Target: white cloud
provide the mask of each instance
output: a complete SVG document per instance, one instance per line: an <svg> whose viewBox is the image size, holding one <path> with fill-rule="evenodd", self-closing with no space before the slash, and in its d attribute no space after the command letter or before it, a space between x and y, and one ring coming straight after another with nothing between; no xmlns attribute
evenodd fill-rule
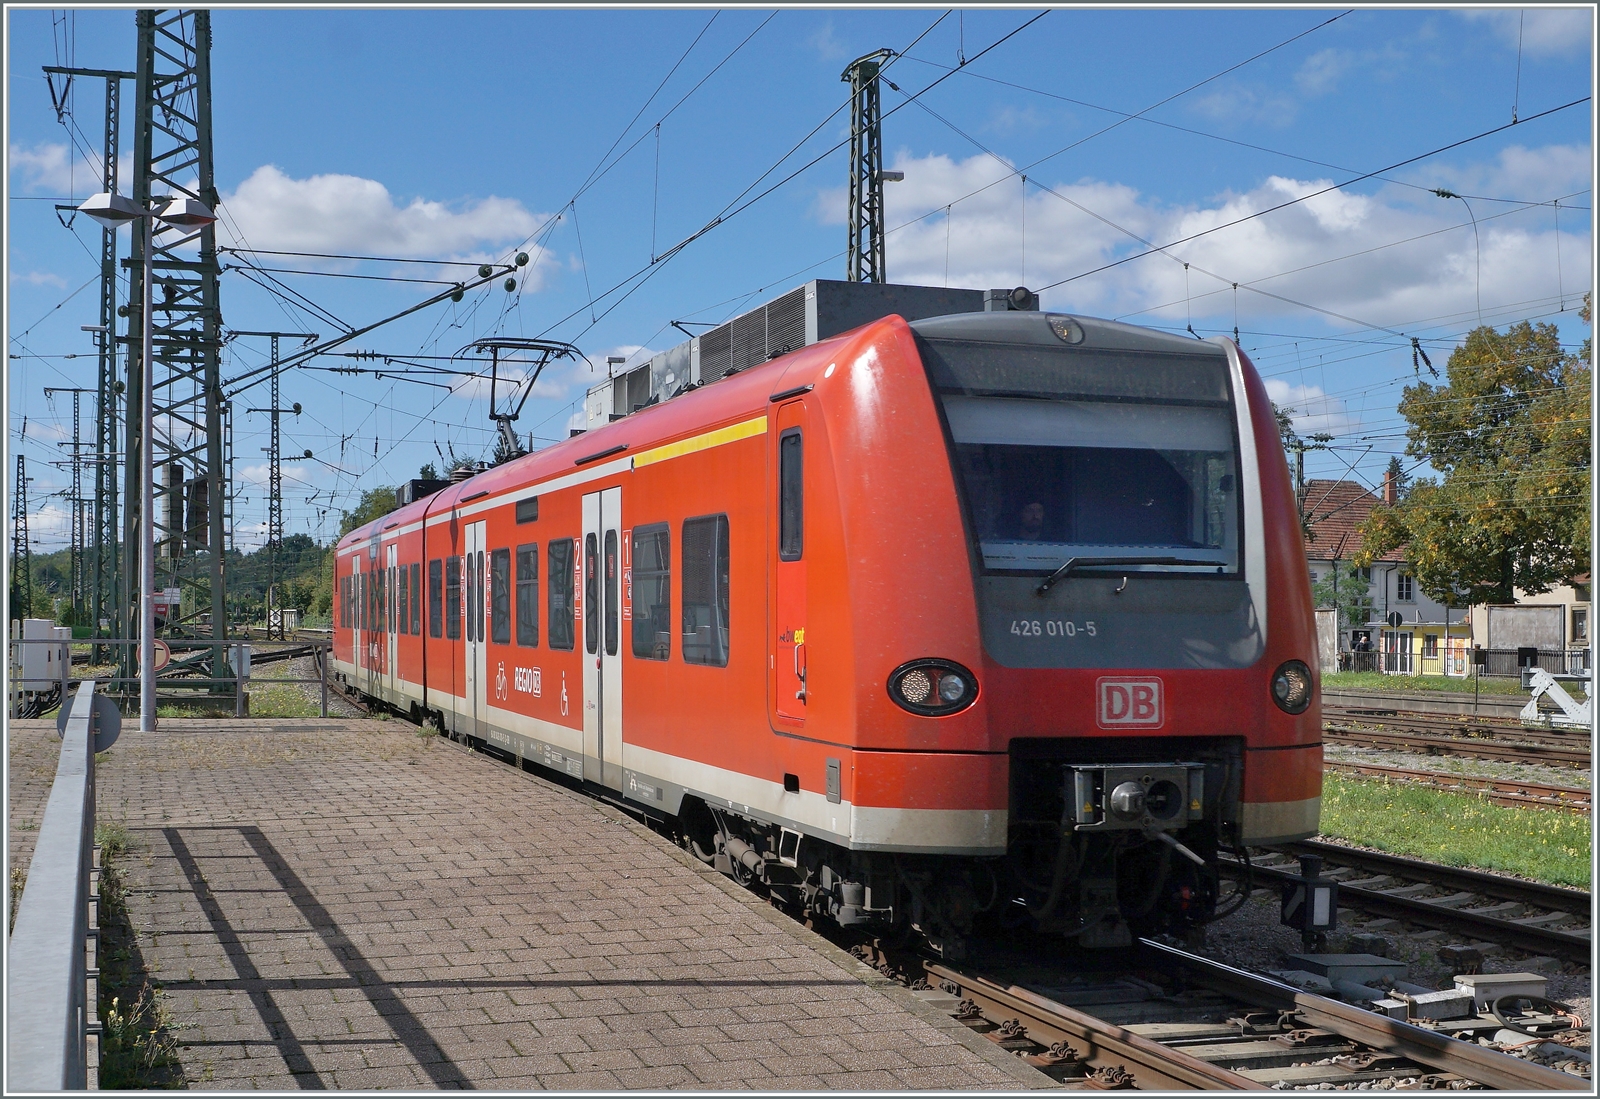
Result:
<svg viewBox="0 0 1600 1099"><path fill-rule="evenodd" d="M1488 23L1505 45L1512 49L1518 48L1519 40L1524 53L1571 56L1587 51L1593 42L1594 8L1585 6L1581 8L1472 10L1457 12L1461 17L1470 21Z"/></svg>
<svg viewBox="0 0 1600 1099"><path fill-rule="evenodd" d="M72 518L69 509L57 502L49 502L30 514L28 522L29 540L41 549L48 551L70 543L72 535Z"/></svg>
<svg viewBox="0 0 1600 1099"><path fill-rule="evenodd" d="M848 48L835 37L832 19L825 22L805 40L805 44L815 50L824 62L844 59L848 54Z"/></svg>
<svg viewBox="0 0 1600 1099"><path fill-rule="evenodd" d="M1321 432L1337 436L1350 433L1361 426L1360 414L1349 411L1343 399L1328 396L1321 387L1313 385L1293 385L1280 378L1270 378L1263 381L1269 397L1280 409L1290 410L1294 430L1304 438Z"/></svg>
<svg viewBox="0 0 1600 1099"><path fill-rule="evenodd" d="M234 475L237 486L267 488L270 480L270 463L265 461L237 467ZM304 486L310 484L305 465L280 460L280 471L286 487ZM289 453L285 456L300 459L300 449L285 448Z"/></svg>
<svg viewBox="0 0 1600 1099"><path fill-rule="evenodd" d="M457 256L510 245L531 236L545 219L526 210L519 201L492 196L453 208L445 203L416 198L402 206L381 182L349 175L318 175L302 180L293 179L273 165L263 165L222 200L227 216L219 224L219 237L229 244L241 243L233 235L235 228L251 247L303 251L375 253L406 256Z"/></svg>
<svg viewBox="0 0 1600 1099"><path fill-rule="evenodd" d="M64 195L76 194L85 197L100 190L102 183L99 162L91 163L75 156L67 144L40 142L29 148L13 144L8 147L8 168L12 184L22 190L52 192ZM123 150L118 159L119 179L118 190L124 194L131 193L132 171L132 150Z"/></svg>
<svg viewBox="0 0 1600 1099"><path fill-rule="evenodd" d="M70 431L65 425L48 423L37 420L29 420L25 426L24 433L27 438L44 441L59 441L69 439Z"/></svg>
<svg viewBox="0 0 1600 1099"><path fill-rule="evenodd" d="M1247 285L1377 324L1403 326L1428 318L1475 311L1480 262L1463 207L1408 188L1386 187L1371 195L1334 190L1235 225L1159 254L1137 259L1045 292L1046 306L1157 323L1233 315L1235 280L1242 320L1304 313L1303 308L1250 292ZM1021 182L992 158L910 157L902 153L894 161L907 180L884 190L891 228L932 210L932 214L890 233L886 250L890 279L899 282L976 287L1042 286L1083 274L1145 249L1129 236L1061 199L1070 200L1156 244L1185 238L1329 187L1333 181L1272 175L1244 193L1228 192L1194 205L1172 206L1119 183L1086 179L1073 183L1047 182L1062 198L1029 187L1026 202L1026 251L1023 246L1024 205ZM1519 302L1556 293L1555 240L1549 208L1494 220L1484 218L1505 208L1478 209L1483 304ZM1533 150L1507 150L1500 158L1462 173L1544 198L1580 188L1587 175L1588 149L1557 146ZM1578 282L1590 248L1590 227L1576 217L1563 220L1561 248L1569 290ZM842 189L819 194L815 214L825 222L842 223L846 199ZM1405 245L1394 242L1435 232Z"/></svg>
<svg viewBox="0 0 1600 1099"><path fill-rule="evenodd" d="M9 146L9 171L14 184L28 190L68 191L76 180L84 178L86 170L80 162L76 167L68 145L56 143L39 143L29 149L13 144Z"/></svg>
<svg viewBox="0 0 1600 1099"><path fill-rule="evenodd" d="M1353 56L1350 51L1334 48L1328 48L1311 55L1301 64L1294 77L1296 85L1307 95L1321 95L1335 90L1341 77L1353 66Z"/></svg>
<svg viewBox="0 0 1600 1099"><path fill-rule="evenodd" d="M1591 150L1586 145L1552 145L1534 149L1516 145L1502 149L1495 161L1459 166L1444 165L1408 173L1406 179L1430 187L1444 186L1457 192L1538 202L1547 201L1558 195L1582 191L1591 185L1594 168Z"/></svg>
<svg viewBox="0 0 1600 1099"><path fill-rule="evenodd" d="M1190 110L1214 122L1223 123L1236 128L1242 125L1263 125L1280 128L1294 121L1297 111L1296 103L1291 97L1276 89L1247 87L1242 85L1226 85L1192 99L1189 104Z"/></svg>
<svg viewBox="0 0 1600 1099"><path fill-rule="evenodd" d="M8 279L12 283L24 282L36 286L47 285L65 289L67 284L61 276L49 272L31 271L25 274L17 272L11 272Z"/></svg>

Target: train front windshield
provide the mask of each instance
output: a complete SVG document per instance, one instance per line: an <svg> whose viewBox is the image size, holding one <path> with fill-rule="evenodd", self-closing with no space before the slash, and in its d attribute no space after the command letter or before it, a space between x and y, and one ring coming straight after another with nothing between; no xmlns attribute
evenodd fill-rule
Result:
<svg viewBox="0 0 1600 1099"><path fill-rule="evenodd" d="M924 340L924 357L942 400L972 528L980 547L984 571L1049 573L1071 558L1163 558L1161 562L1128 565L1137 570L1236 574L1239 567L1238 467L1226 361L1219 353L1189 356L947 340Z"/></svg>
<svg viewBox="0 0 1600 1099"><path fill-rule="evenodd" d="M944 411L953 461L975 550L975 586L985 649L1004 666L1035 668L1236 668L1250 666L1264 649L1261 621L1244 571L1239 444L1229 362L1222 347L1095 321L1091 339L1065 318L1017 313L937 318L913 324L930 381ZM1076 346L1053 333L1056 325L1079 337Z"/></svg>

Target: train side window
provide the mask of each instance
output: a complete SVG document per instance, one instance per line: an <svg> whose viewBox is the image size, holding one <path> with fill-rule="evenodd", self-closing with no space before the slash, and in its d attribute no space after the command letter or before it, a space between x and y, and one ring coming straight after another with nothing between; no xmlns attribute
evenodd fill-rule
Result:
<svg viewBox="0 0 1600 1099"><path fill-rule="evenodd" d="M420 635L422 631L422 608L421 563L417 562L410 565L410 586L412 594L411 609L411 625L410 632L415 635Z"/></svg>
<svg viewBox="0 0 1600 1099"><path fill-rule="evenodd" d="M429 562L429 632L431 637L439 639L442 635L443 617L442 594L442 562L438 559L434 559Z"/></svg>
<svg viewBox="0 0 1600 1099"><path fill-rule="evenodd" d="M632 586L632 652L635 657L659 660L669 659L672 628L670 589L670 530L665 523L634 528L631 536Z"/></svg>
<svg viewBox="0 0 1600 1099"><path fill-rule="evenodd" d="M398 567L397 586L396 632L402 634L407 633L409 624L409 600L410 594L408 569L402 565Z"/></svg>
<svg viewBox="0 0 1600 1099"><path fill-rule="evenodd" d="M684 521L682 537L683 660L687 663L725 667L728 661L729 643L729 528L726 514Z"/></svg>
<svg viewBox="0 0 1600 1099"><path fill-rule="evenodd" d="M570 651L575 647L573 597L573 563L574 543L572 539L558 539L547 544L548 600L548 644L553 649Z"/></svg>
<svg viewBox="0 0 1600 1099"><path fill-rule="evenodd" d="M490 639L494 644L510 645L511 624L510 587L510 549L494 549L490 554Z"/></svg>
<svg viewBox="0 0 1600 1099"><path fill-rule="evenodd" d="M460 556L453 555L445 559L445 630L447 639L454 640L461 639L461 576L462 560Z"/></svg>
<svg viewBox="0 0 1600 1099"><path fill-rule="evenodd" d="M386 569L380 571L376 574L377 584L377 632L382 633L387 633L389 628L388 600L388 584L389 574Z"/></svg>
<svg viewBox="0 0 1600 1099"><path fill-rule="evenodd" d="M338 602L337 617L339 628L348 628L348 600L346 590L346 577L340 577L338 582L337 593Z"/></svg>
<svg viewBox="0 0 1600 1099"><path fill-rule="evenodd" d="M539 639L538 602L539 560L537 543L518 546L516 553L516 621L517 645L525 647L537 647Z"/></svg>
<svg viewBox="0 0 1600 1099"><path fill-rule="evenodd" d="M586 555L584 596L586 604L584 609L585 625L585 641L586 651L591 655L597 652L599 645L599 561L597 540L593 534L586 535L585 548Z"/></svg>
<svg viewBox="0 0 1600 1099"><path fill-rule="evenodd" d="M619 639L619 542L616 530L607 530L604 539L604 563L606 598L605 615L605 634L606 654L614 656L618 653Z"/></svg>
<svg viewBox="0 0 1600 1099"><path fill-rule="evenodd" d="M357 595L359 606L358 613L360 617L359 626L365 633L371 630L370 601L367 581L370 574L360 572L357 576Z"/></svg>
<svg viewBox="0 0 1600 1099"><path fill-rule="evenodd" d="M802 436L799 429L790 429L781 436L779 461L780 493L780 535L779 556L782 561L795 561L801 559L803 551L803 487Z"/></svg>

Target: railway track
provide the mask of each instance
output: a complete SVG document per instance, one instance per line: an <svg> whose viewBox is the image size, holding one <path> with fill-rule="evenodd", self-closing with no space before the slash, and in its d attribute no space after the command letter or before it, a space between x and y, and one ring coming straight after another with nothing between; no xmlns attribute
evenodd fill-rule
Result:
<svg viewBox="0 0 1600 1099"><path fill-rule="evenodd" d="M1324 711L1324 731L1327 742L1427 754L1445 754L1473 758L1589 768L1593 756L1588 731L1373 708L1328 707Z"/></svg>
<svg viewBox="0 0 1600 1099"><path fill-rule="evenodd" d="M1332 772L1478 794L1493 804L1508 806L1556 808L1582 813L1591 812L1591 792L1588 788L1567 787L1505 779L1341 761L1325 761L1325 770Z"/></svg>
<svg viewBox="0 0 1600 1099"><path fill-rule="evenodd" d="M1588 1055L1536 1038L1544 1063L1478 1044L1476 1038L1503 1039L1503 1020L1484 1016L1421 1027L1314 994L1144 938L1134 949L1088 963L1117 967L1102 973L1089 972L1081 953L1050 962L1025 944L987 974L863 940L853 931L818 924L815 929L875 967L909 985L913 993L1071 1088L1160 1090L1260 1090L1268 1088L1362 1090L1491 1088L1510 1091L1591 1091ZM1515 1021L1533 1033L1552 1037L1570 1026L1563 1015L1523 1013ZM1570 909L1569 890L1554 891ZM1528 884L1497 879L1506 889Z"/></svg>
<svg viewBox="0 0 1600 1099"><path fill-rule="evenodd" d="M1324 739L1326 743L1379 749L1425 755L1443 755L1508 762L1544 764L1550 766L1590 769L1593 757L1586 739L1569 738L1557 743L1529 743L1446 735L1429 735L1332 724L1324 726Z"/></svg>
<svg viewBox="0 0 1600 1099"><path fill-rule="evenodd" d="M1313 841L1268 848L1267 861L1254 862L1250 869L1256 883L1280 883L1299 876L1297 855L1314 853L1324 859L1323 875L1339 881L1339 907L1451 932L1479 941L1499 943L1520 950L1587 965L1591 956L1591 896L1589 892ZM1247 869L1231 857L1223 859L1225 872L1241 877Z"/></svg>
<svg viewBox="0 0 1600 1099"><path fill-rule="evenodd" d="M1081 969L1028 964L1019 975L987 975L925 959L915 993L1053 1077L1096 1089L1187 1090L1335 1089L1366 1090L1483 1087L1514 1091L1591 1089L1588 1078L1476 1044L1480 1033L1493 1038L1501 1032L1501 1021L1488 1017L1455 1020L1427 1029L1327 998L1148 939L1139 940L1131 958L1133 974L1084 975ZM1528 1016L1521 1021L1539 1034L1565 1026L1555 1016ZM1551 1060L1567 1059L1574 1070L1587 1071L1586 1057L1555 1052Z"/></svg>

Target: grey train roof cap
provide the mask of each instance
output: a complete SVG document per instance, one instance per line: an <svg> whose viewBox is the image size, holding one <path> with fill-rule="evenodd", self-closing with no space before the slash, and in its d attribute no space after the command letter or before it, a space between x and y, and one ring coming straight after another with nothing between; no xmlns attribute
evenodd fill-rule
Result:
<svg viewBox="0 0 1600 1099"><path fill-rule="evenodd" d="M1068 346L1052 330L1048 319L1053 315L1070 316L1086 332L1084 341L1072 346L1079 349L1125 350L1208 356L1224 355L1223 349L1214 342L1178 336L1120 322L1071 314L1019 311L954 314L909 322L913 331L923 337L933 339L973 340L1046 346L1060 348Z"/></svg>

